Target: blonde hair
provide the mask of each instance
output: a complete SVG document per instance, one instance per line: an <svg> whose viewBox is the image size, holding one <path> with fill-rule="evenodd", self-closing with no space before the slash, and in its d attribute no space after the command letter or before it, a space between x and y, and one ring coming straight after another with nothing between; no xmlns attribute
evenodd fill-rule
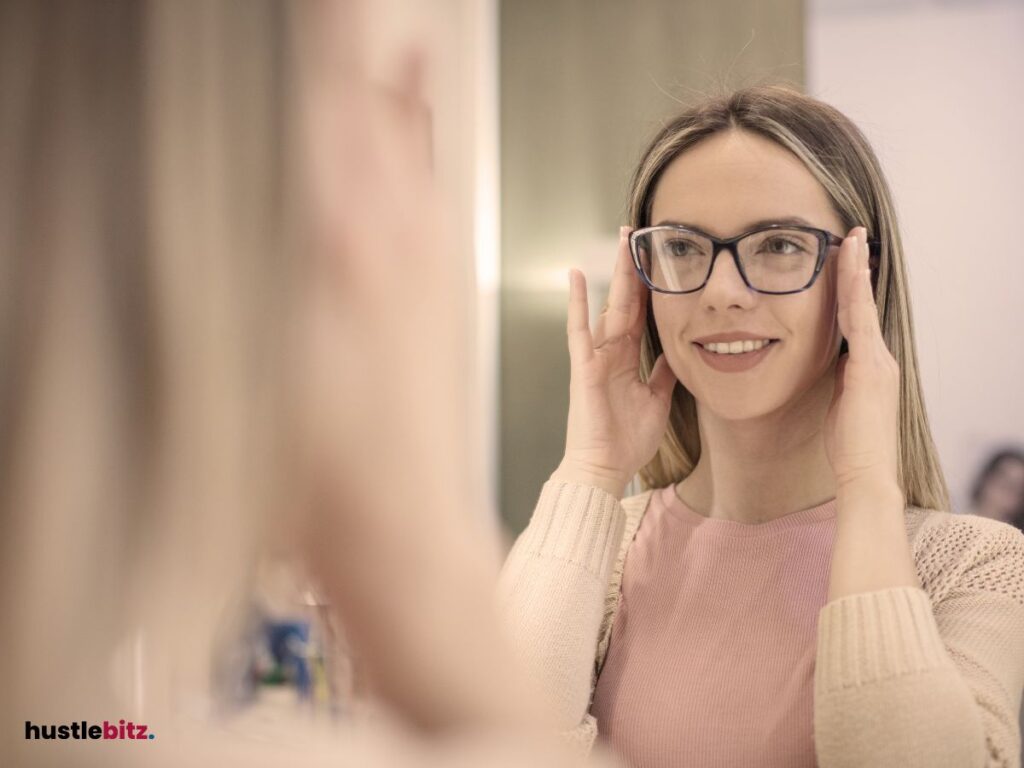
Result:
<svg viewBox="0 0 1024 768"><path fill-rule="evenodd" d="M655 191L662 172L677 156L707 137L723 131L741 128L769 139L796 155L824 188L844 225L844 233L854 226L865 225L869 239L881 241L881 260L875 280L876 301L884 340L900 367L899 428L899 478L908 506L949 510L948 492L929 427L920 384L904 252L891 193L879 163L863 133L840 111L787 85L760 84L705 98L669 120L647 147L632 178L628 206L628 223L633 227L648 226ZM674 390L668 429L655 457L638 472L642 488L659 488L682 480L693 470L701 454L695 399L681 383ZM645 381L662 349L649 303L641 354L641 373Z"/></svg>
<svg viewBox="0 0 1024 768"><path fill-rule="evenodd" d="M61 720L112 699L131 715L144 697L133 689L132 676L147 680L147 709L164 702L171 686L203 686L211 672L209 649L246 579L270 509L280 502L274 453L287 283L281 249L284 128L282 122L287 33L279 0L246 3L125 0L103 4L7 2L0 5L0 115L0 272L3 276L0 375L2 565L3 658L12 660L6 719L28 716ZM168 656L188 664L161 676ZM113 665L123 682L106 689Z"/></svg>

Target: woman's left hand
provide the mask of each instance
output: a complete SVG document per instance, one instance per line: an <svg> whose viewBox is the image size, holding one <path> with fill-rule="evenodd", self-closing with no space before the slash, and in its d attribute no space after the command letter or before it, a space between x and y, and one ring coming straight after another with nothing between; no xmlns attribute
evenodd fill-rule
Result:
<svg viewBox="0 0 1024 768"><path fill-rule="evenodd" d="M871 283L866 229L855 226L844 240L839 253L837 290L839 327L848 344L848 352L840 356L836 367L834 395L827 415L825 445L837 482L837 498L864 489L899 490L898 467L899 445L899 404L900 372L898 363L888 349L883 338Z"/></svg>

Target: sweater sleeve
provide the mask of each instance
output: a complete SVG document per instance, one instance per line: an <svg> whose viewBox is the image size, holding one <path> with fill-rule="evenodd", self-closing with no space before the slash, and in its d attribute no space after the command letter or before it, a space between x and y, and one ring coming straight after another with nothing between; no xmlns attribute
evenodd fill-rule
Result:
<svg viewBox="0 0 1024 768"><path fill-rule="evenodd" d="M1017 718L1024 684L1024 534L1004 523L984 528L969 545L962 566L946 569L942 577L956 577L935 601L922 588L900 587L846 596L827 603L819 612L818 649L814 688L815 747L821 768L853 767L1016 768L1020 765L1020 732ZM971 526L961 525L952 536L966 537Z"/></svg>
<svg viewBox="0 0 1024 768"><path fill-rule="evenodd" d="M600 488L550 479L544 484L529 524L513 544L499 577L497 600L516 650L551 694L565 735L584 752L588 752L594 740L594 719L587 713L598 637L603 615L608 581L624 526L625 514L620 500Z"/></svg>

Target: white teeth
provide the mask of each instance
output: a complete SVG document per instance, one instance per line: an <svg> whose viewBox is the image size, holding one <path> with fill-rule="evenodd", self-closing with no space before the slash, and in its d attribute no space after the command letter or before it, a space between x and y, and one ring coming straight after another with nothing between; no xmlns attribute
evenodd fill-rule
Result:
<svg viewBox="0 0 1024 768"><path fill-rule="evenodd" d="M763 339L759 340L749 340L726 342L713 342L704 344L703 347L709 351L720 354L736 354L758 350L770 343L769 339Z"/></svg>

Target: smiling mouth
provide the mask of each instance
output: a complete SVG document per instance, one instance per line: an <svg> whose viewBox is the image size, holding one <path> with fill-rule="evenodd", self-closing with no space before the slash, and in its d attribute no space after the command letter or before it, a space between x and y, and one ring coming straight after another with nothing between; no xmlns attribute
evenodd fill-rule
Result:
<svg viewBox="0 0 1024 768"><path fill-rule="evenodd" d="M710 342L703 344L696 342L693 343L704 350L719 355L742 355L759 351L770 345L778 342L778 339L762 339L758 340L749 340L725 342Z"/></svg>

